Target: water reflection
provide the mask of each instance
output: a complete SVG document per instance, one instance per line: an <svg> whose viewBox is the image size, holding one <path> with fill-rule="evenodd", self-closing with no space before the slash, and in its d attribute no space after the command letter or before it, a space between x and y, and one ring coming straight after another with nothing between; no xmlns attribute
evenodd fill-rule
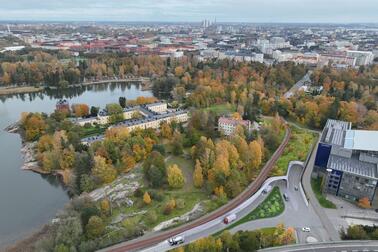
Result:
<svg viewBox="0 0 378 252"><path fill-rule="evenodd" d="M4 102L8 99L14 98L19 99L23 101L32 101L36 99L40 99L42 100L46 97L50 99L70 99L81 96L84 93L88 91L99 92L110 91L112 92L119 89L123 92L127 90L130 90L133 85L138 89L141 87L139 82L134 83L128 82L130 83L116 83L100 84L84 86L79 86L63 89L55 89L47 88L44 90L39 92L19 94L14 94L4 95L0 96L0 101Z"/></svg>

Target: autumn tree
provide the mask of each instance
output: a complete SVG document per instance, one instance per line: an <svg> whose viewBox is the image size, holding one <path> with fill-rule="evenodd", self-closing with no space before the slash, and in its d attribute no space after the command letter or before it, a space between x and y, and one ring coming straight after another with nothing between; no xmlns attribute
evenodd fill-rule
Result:
<svg viewBox="0 0 378 252"><path fill-rule="evenodd" d="M167 180L170 187L175 188L181 188L183 187L185 183L185 179L181 169L179 168L177 164L172 164L174 165L170 165L167 169Z"/></svg>
<svg viewBox="0 0 378 252"><path fill-rule="evenodd" d="M109 200L107 199L103 199L102 201L101 199L100 206L101 212L104 216L108 216L110 214L111 208L110 204L111 204Z"/></svg>
<svg viewBox="0 0 378 252"><path fill-rule="evenodd" d="M88 115L89 113L89 108L87 104L73 104L72 107L72 111L76 117L84 117Z"/></svg>
<svg viewBox="0 0 378 252"><path fill-rule="evenodd" d="M193 178L193 182L195 187L200 188L203 186L204 180L201 164L199 160L197 159L196 158L195 170L194 168Z"/></svg>
<svg viewBox="0 0 378 252"><path fill-rule="evenodd" d="M173 131L171 127L168 123L164 122L161 125L161 136L165 138L170 139L172 138Z"/></svg>
<svg viewBox="0 0 378 252"><path fill-rule="evenodd" d="M34 141L41 137L45 130L47 125L41 114L37 113L29 113L26 117L22 119L21 124L22 122L22 126L25 131L25 137L27 141Z"/></svg>
<svg viewBox="0 0 378 252"><path fill-rule="evenodd" d="M251 157L248 169L249 173L249 177L251 180L251 177L254 171L256 171L259 167L262 161L262 150L260 144L255 140L256 141L252 141L249 145L249 149Z"/></svg>
<svg viewBox="0 0 378 252"><path fill-rule="evenodd" d="M115 169L111 165L106 162L106 159L100 156L95 156L94 159L94 166L92 170L94 176L95 176L103 183L109 183L113 181L115 179L117 174Z"/></svg>
<svg viewBox="0 0 378 252"><path fill-rule="evenodd" d="M148 192L145 192L143 196L143 202L147 205L149 205L151 202L152 201L150 196Z"/></svg>
<svg viewBox="0 0 378 252"><path fill-rule="evenodd" d="M105 227L105 226L102 219L100 217L93 215L95 216L90 217L90 218L87 225L85 227L88 238L93 239L97 238L98 237L103 234Z"/></svg>
<svg viewBox="0 0 378 252"><path fill-rule="evenodd" d="M135 167L136 162L134 158L134 157L126 153L122 158L122 162L124 169L122 170L126 173Z"/></svg>

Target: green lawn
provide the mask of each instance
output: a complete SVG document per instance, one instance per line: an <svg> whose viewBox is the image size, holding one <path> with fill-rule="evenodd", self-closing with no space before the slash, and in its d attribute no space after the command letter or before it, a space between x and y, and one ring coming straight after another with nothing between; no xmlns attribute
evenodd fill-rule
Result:
<svg viewBox="0 0 378 252"><path fill-rule="evenodd" d="M218 115L224 114L228 114L236 111L236 106L234 105L228 104L230 103L224 103L226 104L221 104L213 105L209 107L204 109L204 110L209 111L211 111L217 114Z"/></svg>
<svg viewBox="0 0 378 252"><path fill-rule="evenodd" d="M82 135L83 139L85 137L87 137L103 134L106 130L108 128L104 127L98 127L92 126L88 128L84 127L82 127Z"/></svg>
<svg viewBox="0 0 378 252"><path fill-rule="evenodd" d="M312 191L313 190L319 202L322 207L327 208L336 209L336 205L332 202L326 199L323 194L322 191L322 178L319 177L315 179L313 177L311 180Z"/></svg>
<svg viewBox="0 0 378 252"><path fill-rule="evenodd" d="M242 218L236 222L228 226L227 229L230 229L243 223L259 219L266 218L271 218L279 215L284 212L285 207L284 202L282 198L282 196L278 187L274 187L273 189L265 200L258 206L247 215Z"/></svg>
<svg viewBox="0 0 378 252"><path fill-rule="evenodd" d="M291 127L292 133L289 143L285 149L283 155L278 159L276 164L271 174L273 176L281 176L286 174L288 168L289 162L297 160L301 161L305 161L306 158L312 146L315 142L317 138L316 134L313 133L304 129L300 129L295 127Z"/></svg>

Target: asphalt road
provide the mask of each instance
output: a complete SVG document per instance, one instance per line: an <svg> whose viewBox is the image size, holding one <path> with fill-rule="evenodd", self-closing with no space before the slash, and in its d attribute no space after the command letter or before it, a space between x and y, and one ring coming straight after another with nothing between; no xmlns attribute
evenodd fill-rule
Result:
<svg viewBox="0 0 378 252"><path fill-rule="evenodd" d="M166 231L143 236L137 239L119 244L102 250L101 251L123 252L126 251L135 251L150 247L151 246L166 246L167 244L166 240L171 237L181 234L185 232L193 233L193 240L196 234L200 237L207 236L209 235L207 229L204 234L200 234L204 224L206 228L220 222L219 219L223 219L226 214L238 207L251 197L255 197L255 193L259 190L268 177L270 172L273 168L275 163L282 153L289 141L291 134L290 128L287 127L284 139L283 141L271 158L271 159L267 161L259 175L241 194L224 206L213 212L195 221L171 230ZM157 251L155 250L145 250L148 251ZM160 248L158 251L162 251Z"/></svg>
<svg viewBox="0 0 378 252"><path fill-rule="evenodd" d="M285 201L285 211L279 216L272 218L261 219L244 223L235 227L230 230L231 234L241 230L254 230L267 227L273 227L281 223L288 227L289 226L294 227L297 232L298 242L302 243L306 243L306 239L310 236L314 238L318 241L326 241L328 236L311 205L307 206L305 201L300 191L294 190L295 186L299 186L303 170L303 167L295 164L290 171L288 177L288 183L285 179L273 180L275 178L272 178L271 183L264 183L264 189L270 185L273 187L277 185L280 189L281 193L287 193L289 197L289 201ZM185 244L190 243L200 238L205 237L223 230L228 227L223 222L223 216L194 229L184 232L180 235L185 237ZM268 194L262 194L263 188L262 188L250 199L254 198L248 204L235 213L238 220L245 216L254 209L266 198ZM144 252L157 252L166 251L173 248L166 240L147 249L141 250ZM301 231L302 227L310 227L311 231L309 232L305 232Z"/></svg>
<svg viewBox="0 0 378 252"><path fill-rule="evenodd" d="M257 229L276 226L281 223L285 224L286 227L293 227L297 233L298 243L306 243L307 237L312 237L319 241L328 241L328 235L314 209L311 203L307 206L300 191L296 191L294 187L300 184L303 167L295 164L290 171L288 185L287 187L285 181L275 182L275 185L279 186L281 193L287 192L290 201L285 202L285 211L280 215L276 217L251 221L238 226L231 230L232 232L236 232L240 230L255 230ZM311 232L303 232L302 227L310 227ZM252 210L256 205L249 209Z"/></svg>
<svg viewBox="0 0 378 252"><path fill-rule="evenodd" d="M302 182L304 190L309 201L313 207L316 213L319 217L322 224L326 230L329 236L329 240L332 241L341 241L340 236L338 231L332 223L328 217L328 216L323 208L319 203L311 187L311 176L313 169L317 150L318 142L315 145L306 165L304 174L303 175Z"/></svg>

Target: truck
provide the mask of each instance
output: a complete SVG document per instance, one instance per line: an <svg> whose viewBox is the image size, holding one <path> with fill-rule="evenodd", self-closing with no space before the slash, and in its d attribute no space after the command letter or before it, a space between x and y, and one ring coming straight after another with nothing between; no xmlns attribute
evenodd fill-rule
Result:
<svg viewBox="0 0 378 252"><path fill-rule="evenodd" d="M237 218L236 214L231 214L227 216L223 219L223 222L226 224L228 224L232 222Z"/></svg>
<svg viewBox="0 0 378 252"><path fill-rule="evenodd" d="M184 237L182 236L178 236L173 238L168 239L168 243L172 246L173 246L184 243L185 241Z"/></svg>

